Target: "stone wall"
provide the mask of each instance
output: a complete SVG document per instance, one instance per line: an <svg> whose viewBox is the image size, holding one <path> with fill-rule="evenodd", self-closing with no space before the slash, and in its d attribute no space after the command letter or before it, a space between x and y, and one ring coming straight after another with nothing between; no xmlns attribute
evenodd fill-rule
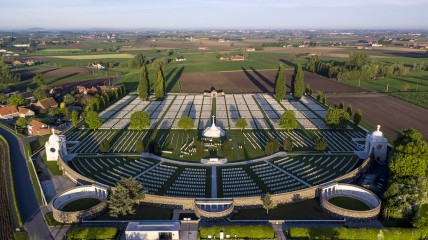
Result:
<svg viewBox="0 0 428 240"><path fill-rule="evenodd" d="M60 156L58 159L57 163L59 167L59 168L63 173L65 175L70 179L77 184L82 185L89 185L94 183L95 181L87 177L86 177L75 171L66 163L64 161Z"/></svg>
<svg viewBox="0 0 428 240"><path fill-rule="evenodd" d="M374 219L378 217L379 213L380 213L381 205L378 205L376 208L365 211L355 211L342 208L330 203L325 199L321 199L320 201L321 207L322 209L331 215L336 217L343 218L350 220L357 220L357 221Z"/></svg>
<svg viewBox="0 0 428 240"><path fill-rule="evenodd" d="M54 219L59 222L66 223L77 223L83 220L91 219L95 218L99 216L106 211L108 206L107 201L104 201L99 204L89 209L81 211L73 212L66 212L53 208L52 209Z"/></svg>
<svg viewBox="0 0 428 240"><path fill-rule="evenodd" d="M232 214L234 209L233 204L229 207L229 208L223 211L219 212L211 212L205 211L196 206L194 206L195 210L195 214L200 218L212 218L210 219L226 218Z"/></svg>

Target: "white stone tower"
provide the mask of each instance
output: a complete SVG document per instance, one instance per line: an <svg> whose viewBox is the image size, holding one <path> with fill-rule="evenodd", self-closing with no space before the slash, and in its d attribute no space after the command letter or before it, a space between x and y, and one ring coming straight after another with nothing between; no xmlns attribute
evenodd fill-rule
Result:
<svg viewBox="0 0 428 240"><path fill-rule="evenodd" d="M52 134L49 138L45 145L46 154L48 162L49 161L57 161L61 152L61 155L67 155L66 140L65 136L63 135L59 135L55 134L54 129L52 129Z"/></svg>
<svg viewBox="0 0 428 240"><path fill-rule="evenodd" d="M377 130L372 133L368 133L366 139L365 148L365 152L368 156L372 155L376 161L380 162L381 163L386 163L387 157L387 150L388 142L381 131L380 130L381 125L377 125Z"/></svg>

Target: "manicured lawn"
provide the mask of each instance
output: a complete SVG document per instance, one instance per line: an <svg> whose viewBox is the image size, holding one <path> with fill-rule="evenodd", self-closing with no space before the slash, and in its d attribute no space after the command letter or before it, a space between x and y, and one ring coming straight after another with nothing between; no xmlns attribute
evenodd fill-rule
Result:
<svg viewBox="0 0 428 240"><path fill-rule="evenodd" d="M168 220L172 219L173 209L169 208L164 208L145 205L138 205L136 208L135 214L123 216L121 216L117 218L111 217L107 211L96 219L97 220Z"/></svg>
<svg viewBox="0 0 428 240"><path fill-rule="evenodd" d="M348 197L341 196L339 197L334 197L329 200L329 202L339 207L351 210L361 211L365 211L370 209L365 203L356 199Z"/></svg>
<svg viewBox="0 0 428 240"><path fill-rule="evenodd" d="M62 171L60 170L58 166L57 161L47 161L47 157L45 153L42 157L43 162L47 168L48 168L51 173L52 174L56 176L60 176L62 175Z"/></svg>
<svg viewBox="0 0 428 240"><path fill-rule="evenodd" d="M101 202L99 199L93 198L87 198L83 199L80 199L72 202L66 205L62 210L63 211L68 212L72 212L85 210L97 205L98 204Z"/></svg>
<svg viewBox="0 0 428 240"><path fill-rule="evenodd" d="M333 220L335 219L323 211L320 207L317 199L309 199L311 200L306 200L296 203L289 204L278 206L277 208L269 210L269 215L266 215L266 210L262 208L249 209L245 209L239 210L237 214L232 217L233 220Z"/></svg>

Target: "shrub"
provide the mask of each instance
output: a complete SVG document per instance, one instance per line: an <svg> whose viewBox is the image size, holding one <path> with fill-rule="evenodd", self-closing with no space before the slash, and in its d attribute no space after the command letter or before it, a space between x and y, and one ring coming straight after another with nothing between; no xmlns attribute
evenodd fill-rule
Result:
<svg viewBox="0 0 428 240"><path fill-rule="evenodd" d="M283 145L284 151L291 152L293 147L293 142L291 138L285 138L284 143L284 147Z"/></svg>
<svg viewBox="0 0 428 240"><path fill-rule="evenodd" d="M327 141L325 139L321 138L317 138L316 140L315 138L314 145L314 149L318 151L324 151L327 147Z"/></svg>
<svg viewBox="0 0 428 240"><path fill-rule="evenodd" d="M100 144L100 148L99 146L101 152L105 152L104 153L109 151L110 147L110 143L107 139L103 139Z"/></svg>
<svg viewBox="0 0 428 240"><path fill-rule="evenodd" d="M428 229L415 229L393 228L374 229L358 228L338 228L320 227L308 228L290 227L288 234L290 238L295 239L303 238L304 239L347 239L352 240L357 239L361 240L378 239L399 240L404 239L408 240L425 239L428 237Z"/></svg>
<svg viewBox="0 0 428 240"><path fill-rule="evenodd" d="M225 235L229 235L233 238L235 236L240 239L274 239L274 232L272 227L268 225L249 225L243 226L239 225L231 226L213 225L215 226L206 227L202 226L199 230L201 238L208 238L208 235L219 237L220 231L223 231Z"/></svg>
<svg viewBox="0 0 428 240"><path fill-rule="evenodd" d="M88 227L84 228L77 228L72 230L68 232L68 238L69 240L80 239L113 239L117 236L119 231L118 228L112 227Z"/></svg>

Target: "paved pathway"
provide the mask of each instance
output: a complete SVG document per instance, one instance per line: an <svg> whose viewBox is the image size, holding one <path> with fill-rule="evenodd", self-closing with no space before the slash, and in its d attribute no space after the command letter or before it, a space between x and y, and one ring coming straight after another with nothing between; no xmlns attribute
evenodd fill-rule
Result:
<svg viewBox="0 0 428 240"><path fill-rule="evenodd" d="M212 166L211 179L211 198L217 198L217 173L216 166Z"/></svg>
<svg viewBox="0 0 428 240"><path fill-rule="evenodd" d="M197 240L198 232L198 224L196 223L182 223L180 229L180 240Z"/></svg>
<svg viewBox="0 0 428 240"><path fill-rule="evenodd" d="M274 230L276 239L279 240L285 240L287 239L285 234L283 230L282 224L272 224L272 226Z"/></svg>
<svg viewBox="0 0 428 240"><path fill-rule="evenodd" d="M297 177L281 168L277 166L270 162L266 161L266 163L267 163L273 167L286 174L295 179L303 184L304 184L309 187L313 186L308 183Z"/></svg>
<svg viewBox="0 0 428 240"><path fill-rule="evenodd" d="M17 201L24 226L30 237L30 239L52 239L51 234L45 222L36 197L31 180L28 168L24 147L19 139L14 135L8 131L0 127L0 134L5 137L9 144L12 163L12 171L14 182Z"/></svg>

